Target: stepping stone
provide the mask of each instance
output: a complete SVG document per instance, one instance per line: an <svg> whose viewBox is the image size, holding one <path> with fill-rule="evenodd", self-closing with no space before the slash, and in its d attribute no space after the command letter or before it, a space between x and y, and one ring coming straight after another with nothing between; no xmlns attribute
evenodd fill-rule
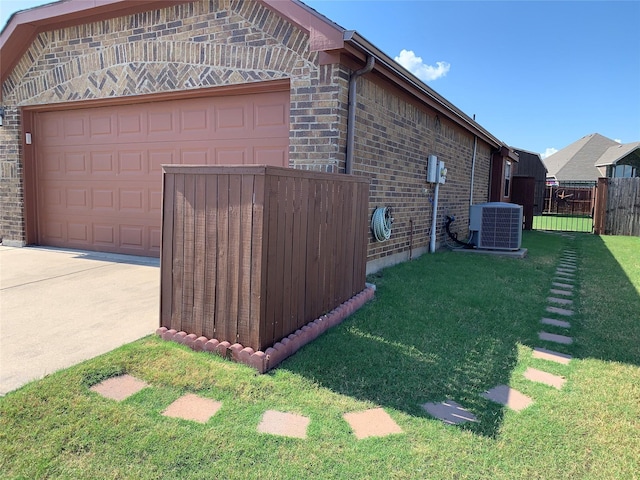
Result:
<svg viewBox="0 0 640 480"><path fill-rule="evenodd" d="M571 326L570 322L565 321L548 318L542 318L540 323L559 327L566 328L570 328Z"/></svg>
<svg viewBox="0 0 640 480"><path fill-rule="evenodd" d="M564 316L572 316L574 312L571 310L555 307L551 306L547 306L549 307L546 307L546 311L550 313L555 313Z"/></svg>
<svg viewBox="0 0 640 480"><path fill-rule="evenodd" d="M550 303L554 303L564 305L571 305L573 304L573 300L554 297L548 297L547 300Z"/></svg>
<svg viewBox="0 0 640 480"><path fill-rule="evenodd" d="M127 374L110 378L91 387L90 390L98 393L103 396L117 401L121 401L147 387L147 383L132 376Z"/></svg>
<svg viewBox="0 0 640 480"><path fill-rule="evenodd" d="M264 414L260 423L256 429L261 433L297 438L306 438L307 434L307 428L310 422L310 418L300 415L271 410L267 410Z"/></svg>
<svg viewBox="0 0 640 480"><path fill-rule="evenodd" d="M555 375L533 368L529 367L524 373L524 377L528 380L545 384L554 387L560 390L566 381L567 380L563 377Z"/></svg>
<svg viewBox="0 0 640 480"><path fill-rule="evenodd" d="M573 344L573 338L563 335L553 334L548 332L539 332L539 339L541 340L548 341L561 344Z"/></svg>
<svg viewBox="0 0 640 480"><path fill-rule="evenodd" d="M534 358L546 360L566 365L569 364L570 360L572 359L572 355L565 354L542 348L537 347L533 349L532 357Z"/></svg>
<svg viewBox="0 0 640 480"><path fill-rule="evenodd" d="M468 422L478 422L477 417L472 413L462 407L462 406L451 400L448 399L439 403L426 403L420 406L429 413L429 414L445 423L453 425Z"/></svg>
<svg viewBox="0 0 640 480"><path fill-rule="evenodd" d="M557 295L562 295L569 296L573 295L573 292L569 290L550 289L550 293Z"/></svg>
<svg viewBox="0 0 640 480"><path fill-rule="evenodd" d="M533 403L531 398L514 389L513 389L506 385L499 385L481 394L482 397L505 406L516 411L520 411L526 408Z"/></svg>
<svg viewBox="0 0 640 480"><path fill-rule="evenodd" d="M556 287L567 289L573 289L574 287L573 285L565 283L553 282L552 281L552 285Z"/></svg>
<svg viewBox="0 0 640 480"><path fill-rule="evenodd" d="M393 434L403 433L402 429L395 422L381 407L360 412L354 412L343 415L343 417L351 427L356 438L361 439L369 437L381 437Z"/></svg>
<svg viewBox="0 0 640 480"><path fill-rule="evenodd" d="M162 415L169 417L195 421L201 423L206 423L211 417L215 415L222 405L222 403L193 394L186 394L169 405Z"/></svg>
<svg viewBox="0 0 640 480"><path fill-rule="evenodd" d="M578 269L577 268L574 264L560 263L557 268L560 269L570 272L574 272Z"/></svg>
<svg viewBox="0 0 640 480"><path fill-rule="evenodd" d="M571 278L575 277L574 273L568 272L563 271L559 269L556 270L556 275L558 275L564 277Z"/></svg>
<svg viewBox="0 0 640 480"><path fill-rule="evenodd" d="M575 269L570 269L561 267L557 267L557 272L561 272L567 274L574 275L575 273Z"/></svg>

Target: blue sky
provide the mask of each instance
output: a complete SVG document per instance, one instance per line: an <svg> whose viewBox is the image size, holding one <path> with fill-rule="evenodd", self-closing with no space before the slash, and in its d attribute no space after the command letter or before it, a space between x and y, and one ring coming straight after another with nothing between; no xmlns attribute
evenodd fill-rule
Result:
<svg viewBox="0 0 640 480"><path fill-rule="evenodd" d="M391 57L397 58L430 86L470 116L476 115L476 120L494 135L511 146L544 154L564 147L588 134L597 133L627 143L640 140L640 38L638 34L640 1L498 1L306 0L305 3L345 28L355 30ZM40 0L0 0L0 25L4 25L7 19L14 11L49 2Z"/></svg>

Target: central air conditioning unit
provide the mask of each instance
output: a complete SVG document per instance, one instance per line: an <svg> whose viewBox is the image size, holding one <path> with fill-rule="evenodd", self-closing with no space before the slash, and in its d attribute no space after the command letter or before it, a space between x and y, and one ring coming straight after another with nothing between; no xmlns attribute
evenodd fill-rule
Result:
<svg viewBox="0 0 640 480"><path fill-rule="evenodd" d="M508 250L519 250L521 246L523 217L523 207L515 204L499 202L488 202L490 203L477 204L470 207L470 243L479 249Z"/></svg>

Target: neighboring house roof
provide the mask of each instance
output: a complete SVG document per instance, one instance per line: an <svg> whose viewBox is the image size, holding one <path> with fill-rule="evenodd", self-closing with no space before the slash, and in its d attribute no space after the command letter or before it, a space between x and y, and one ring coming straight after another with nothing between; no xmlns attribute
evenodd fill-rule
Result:
<svg viewBox="0 0 640 480"><path fill-rule="evenodd" d="M364 62L372 55L375 59L374 70L387 78L418 99L451 119L495 148L508 147L501 141L466 114L357 33L343 28L298 0L258 0L272 10L308 32L311 50L321 53L320 63L334 63L340 60L340 53L346 53L356 60L354 69L363 67L357 62ZM65 0L14 13L0 34L0 81L4 82L39 33L100 20L187 3L195 0L91 0L83 1Z"/></svg>
<svg viewBox="0 0 640 480"><path fill-rule="evenodd" d="M632 142L634 143L622 144L618 144L607 149L603 155L596 161L595 165L598 167L602 166L615 165L621 160L625 159L624 164L636 164L640 165L640 142Z"/></svg>
<svg viewBox="0 0 640 480"><path fill-rule="evenodd" d="M544 163L547 168L549 177L554 177L558 180L581 180L585 181L594 180L602 176L596 165L597 161L602 157L609 148L621 145L613 140L596 133L594 133L586 136L544 159Z"/></svg>

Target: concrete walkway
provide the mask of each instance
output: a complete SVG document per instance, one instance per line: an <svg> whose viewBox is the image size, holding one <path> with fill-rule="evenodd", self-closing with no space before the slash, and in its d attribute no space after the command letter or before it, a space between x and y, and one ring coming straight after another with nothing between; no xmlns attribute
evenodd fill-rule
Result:
<svg viewBox="0 0 640 480"><path fill-rule="evenodd" d="M109 351L117 347L153 333L159 324L159 260L152 258L36 247L16 248L0 246L0 396L33 380Z"/></svg>

